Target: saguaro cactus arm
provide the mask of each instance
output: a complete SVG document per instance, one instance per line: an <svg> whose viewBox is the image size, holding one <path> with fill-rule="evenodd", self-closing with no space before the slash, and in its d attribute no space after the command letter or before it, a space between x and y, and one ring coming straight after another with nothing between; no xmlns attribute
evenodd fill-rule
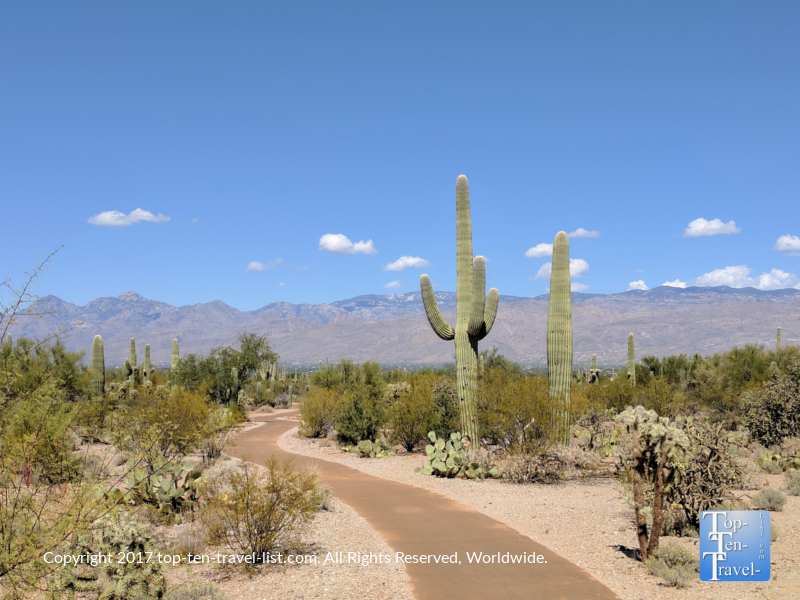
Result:
<svg viewBox="0 0 800 600"><path fill-rule="evenodd" d="M495 288L491 288L487 297L484 312L484 329L477 339L481 340L486 337L491 330L497 314L499 299L499 291Z"/></svg>
<svg viewBox="0 0 800 600"><path fill-rule="evenodd" d="M423 302L428 320L435 333L443 340L453 340L455 335L453 328L446 322L441 313L435 297L430 279L426 273L420 277L420 282Z"/></svg>

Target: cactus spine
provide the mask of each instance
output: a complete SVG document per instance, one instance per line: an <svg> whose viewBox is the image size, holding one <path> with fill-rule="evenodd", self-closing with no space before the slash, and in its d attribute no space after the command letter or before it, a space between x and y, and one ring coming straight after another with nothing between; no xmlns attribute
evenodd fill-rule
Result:
<svg viewBox="0 0 800 600"><path fill-rule="evenodd" d="M102 397L104 393L105 382L104 350L102 336L96 335L93 340L92 349L92 389L94 397Z"/></svg>
<svg viewBox="0 0 800 600"><path fill-rule="evenodd" d="M547 323L547 351L549 391L552 404L556 435L559 442L566 445L569 441L570 409L570 400L573 352L571 318L571 279L569 269L569 238L563 230L554 237Z"/></svg>
<svg viewBox="0 0 800 600"><path fill-rule="evenodd" d="M473 257L468 181L464 175L459 175L456 184L457 272L456 307L456 324L454 329L442 317L428 274L421 275L420 282L423 302L428 320L434 331L442 340L455 340L457 381L462 432L477 444L478 436L476 398L478 359L478 342L490 332L496 317L499 297L499 291L493 287L485 297L485 259L481 256Z"/></svg>
<svg viewBox="0 0 800 600"><path fill-rule="evenodd" d="M634 388L636 385L635 360L634 333L630 333L628 337L628 360L627 364L628 374L631 384Z"/></svg>
<svg viewBox="0 0 800 600"><path fill-rule="evenodd" d="M782 328L778 327L777 332L777 351L781 351L781 329Z"/></svg>

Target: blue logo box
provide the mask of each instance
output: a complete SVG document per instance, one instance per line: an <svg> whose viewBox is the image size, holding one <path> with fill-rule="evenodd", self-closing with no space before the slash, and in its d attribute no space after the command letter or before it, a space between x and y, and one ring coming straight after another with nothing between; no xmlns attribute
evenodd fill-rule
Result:
<svg viewBox="0 0 800 600"><path fill-rule="evenodd" d="M770 513L766 511L702 511L700 518L700 580L705 581L768 581L770 577Z"/></svg>

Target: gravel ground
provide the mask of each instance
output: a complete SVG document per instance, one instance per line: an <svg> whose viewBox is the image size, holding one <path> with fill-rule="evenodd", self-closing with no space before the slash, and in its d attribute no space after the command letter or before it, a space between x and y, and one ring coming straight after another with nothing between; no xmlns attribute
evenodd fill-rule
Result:
<svg viewBox="0 0 800 600"><path fill-rule="evenodd" d="M171 594L184 593L181 589L200 582L212 583L231 600L293 599L302 600L322 599L329 600L373 599L378 600L413 600L413 595L402 565L382 563L364 566L355 560L347 563L347 551L359 552L363 554L391 554L391 549L367 522L350 507L334 498L330 502L330 510L319 513L304 538L317 562L309 564L260 566L254 569L215 564L205 565L188 565L165 569L170 583ZM198 533L194 524L171 529L170 533L175 544L180 537ZM344 563L325 562L329 553L344 552ZM197 552L215 555L216 550L198 548ZM188 600L190 595L180 596ZM231 462L239 459L227 459Z"/></svg>
<svg viewBox="0 0 800 600"><path fill-rule="evenodd" d="M353 454L342 452L325 440L312 440L298 437L294 428L280 439L279 446L287 451L343 464L375 476L416 486L442 495L506 524L583 568L611 589L623 600L649 600L653 598L668 600L737 600L741 599L800 600L800 497L791 497L782 512L773 512L771 518L779 529L779 539L771 544L772 580L768 582L737 582L715 583L698 581L683 590L664 586L660 579L648 574L642 565L621 550L638 548L633 521L633 510L622 501L623 489L616 481L568 482L557 485L515 485L492 480L477 482L465 480L448 480L414 474L414 468L423 464L422 455L397 455L379 459L361 459ZM686 538L662 538L662 542L683 544L697 552L697 540ZM768 477L772 488L781 488L783 475ZM378 598L367 594L358 594L350 598ZM348 546L347 538L339 538L342 546Z"/></svg>

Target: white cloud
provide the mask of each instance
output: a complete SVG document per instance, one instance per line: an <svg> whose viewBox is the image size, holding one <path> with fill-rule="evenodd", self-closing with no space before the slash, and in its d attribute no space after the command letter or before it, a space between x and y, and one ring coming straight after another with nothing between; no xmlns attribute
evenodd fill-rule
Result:
<svg viewBox="0 0 800 600"><path fill-rule="evenodd" d="M286 283L284 282L279 282L278 285L279 286L284 287L282 286L286 286Z"/></svg>
<svg viewBox="0 0 800 600"><path fill-rule="evenodd" d="M574 231L567 234L569 238L595 238L601 235L599 231L589 231L580 227Z"/></svg>
<svg viewBox="0 0 800 600"><path fill-rule="evenodd" d="M673 282L666 282L662 285L684 288L688 286L708 287L727 286L734 288L752 287L761 290L772 290L790 288L800 289L800 279L795 274L786 272L779 269L773 269L769 272L764 272L754 277L750 276L753 270L744 265L738 265L714 270L684 282L677 280Z"/></svg>
<svg viewBox="0 0 800 600"><path fill-rule="evenodd" d="M687 283L678 279L677 279L673 281L667 281L662 284L662 286L671 287L681 288L685 288L687 287Z"/></svg>
<svg viewBox="0 0 800 600"><path fill-rule="evenodd" d="M589 265L584 259L576 258L574 259L570 259L570 277L584 277L589 270ZM534 278L536 280L546 279L550 277L552 267L552 263L548 262L541 266Z"/></svg>
<svg viewBox="0 0 800 600"><path fill-rule="evenodd" d="M774 250L789 256L800 256L800 237L789 235L782 235L777 239Z"/></svg>
<svg viewBox="0 0 800 600"><path fill-rule="evenodd" d="M422 268L430 266L429 261L418 257L406 256L402 256L397 260L389 264L382 267L382 270L387 271L401 271L407 268Z"/></svg>
<svg viewBox="0 0 800 600"><path fill-rule="evenodd" d="M553 244L544 243L540 243L535 246L528 249L525 253L525 257L532 258L542 257L547 256L552 256L553 248Z"/></svg>
<svg viewBox="0 0 800 600"><path fill-rule="evenodd" d="M571 282L571 291L574 292L582 292L587 290L590 289L590 285L578 282Z"/></svg>
<svg viewBox="0 0 800 600"><path fill-rule="evenodd" d="M283 258L279 258L271 262L265 263L257 261L252 261L247 265L246 271L261 271L277 267L277 266L283 262Z"/></svg>
<svg viewBox="0 0 800 600"><path fill-rule="evenodd" d="M119 211L105 211L89 218L88 223L99 226L114 227L126 227L143 221L156 223L169 221L170 217L160 214L156 215L139 207L127 215Z"/></svg>
<svg viewBox="0 0 800 600"><path fill-rule="evenodd" d="M402 284L399 280L395 280L388 283L383 286L385 288L400 288Z"/></svg>
<svg viewBox="0 0 800 600"><path fill-rule="evenodd" d="M324 250L331 253L342 254L356 254L361 253L370 255L378 252L374 247L371 239L365 242L361 241L354 243L342 234L325 234L320 238L319 245L319 250Z"/></svg>
<svg viewBox="0 0 800 600"><path fill-rule="evenodd" d="M644 291L649 289L643 280L638 280L629 283L628 291L635 290L640 290Z"/></svg>
<svg viewBox="0 0 800 600"><path fill-rule="evenodd" d="M723 222L719 219L707 220L703 218L699 218L690 222L683 234L683 237L694 237L711 236L721 234L729 234L738 233L742 230L736 226L735 221L732 220L726 223Z"/></svg>

